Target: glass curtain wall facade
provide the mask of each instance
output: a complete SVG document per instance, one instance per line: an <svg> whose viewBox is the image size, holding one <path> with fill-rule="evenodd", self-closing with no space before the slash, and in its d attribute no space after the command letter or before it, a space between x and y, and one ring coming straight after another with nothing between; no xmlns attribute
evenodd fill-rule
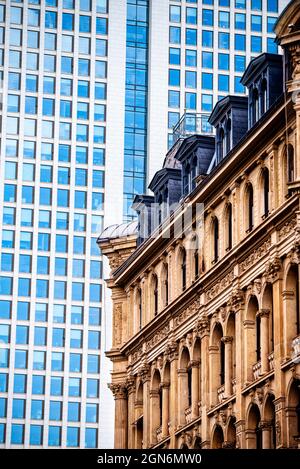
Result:
<svg viewBox="0 0 300 469"><path fill-rule="evenodd" d="M0 73L2 97L0 191L0 235L1 241L0 272L0 447L98 447L101 312L102 300L102 262L96 242L103 220L105 163L108 0L0 0Z"/></svg>
<svg viewBox="0 0 300 469"><path fill-rule="evenodd" d="M149 14L149 0L127 0L126 43L126 78L125 101L125 127L124 150L124 221L129 221L135 218L135 213L131 208L132 202L135 194L145 192L146 184L147 148L147 105L148 83L148 46L149 26L148 22Z"/></svg>

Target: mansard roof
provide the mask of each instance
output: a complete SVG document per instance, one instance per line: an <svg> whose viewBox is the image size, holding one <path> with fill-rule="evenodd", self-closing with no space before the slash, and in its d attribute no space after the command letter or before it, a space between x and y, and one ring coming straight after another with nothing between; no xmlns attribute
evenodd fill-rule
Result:
<svg viewBox="0 0 300 469"><path fill-rule="evenodd" d="M242 107L243 108L247 107L248 102L248 98L244 96L228 95L222 99L217 102L210 116L208 121L211 125L215 126L220 119L230 108L238 108Z"/></svg>
<svg viewBox="0 0 300 469"><path fill-rule="evenodd" d="M251 60L242 77L241 82L244 86L248 86L253 81L254 81L263 68L264 68L265 64L276 65L280 65L282 68L282 62L283 58L282 55L276 54L267 53L263 53Z"/></svg>

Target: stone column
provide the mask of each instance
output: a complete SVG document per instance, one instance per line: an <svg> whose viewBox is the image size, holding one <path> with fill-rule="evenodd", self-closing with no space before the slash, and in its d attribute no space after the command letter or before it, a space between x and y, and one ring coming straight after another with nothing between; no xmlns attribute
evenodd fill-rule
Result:
<svg viewBox="0 0 300 469"><path fill-rule="evenodd" d="M221 339L225 346L225 397L227 397L231 396L232 392L232 349L233 337L229 336L225 336Z"/></svg>
<svg viewBox="0 0 300 469"><path fill-rule="evenodd" d="M253 366L256 362L256 358L255 347L253 350L249 350L249 343L251 343L252 339L255 340L255 321L247 319L243 321L244 330L243 339L244 340L243 344L244 350L243 349L244 355L244 386L245 386L252 382L254 378L253 375Z"/></svg>
<svg viewBox="0 0 300 469"><path fill-rule="evenodd" d="M135 380L130 378L127 382L128 405L128 448L131 449L135 447L134 444L134 430L135 410L135 402L134 404L135 397L135 393L136 389L135 384Z"/></svg>
<svg viewBox="0 0 300 469"><path fill-rule="evenodd" d="M200 395L201 405L200 409L201 421L201 441L202 439L201 447L205 449L205 448L209 448L210 442L210 431L209 420L207 416L207 412L209 408L210 404L209 395L210 376L209 361L208 353L209 345L209 321L205 315L199 320L198 327L199 333L201 340L201 386Z"/></svg>
<svg viewBox="0 0 300 469"><path fill-rule="evenodd" d="M150 439L150 403L149 399L150 395L150 377L149 368L145 366L140 372L140 374L143 384L143 449L148 448Z"/></svg>
<svg viewBox="0 0 300 469"><path fill-rule="evenodd" d="M188 402L188 374L186 369L184 368L180 368L177 370L178 380L178 394L177 398L178 406L178 426L180 427L186 425L185 411L188 407L189 403Z"/></svg>
<svg viewBox="0 0 300 469"><path fill-rule="evenodd" d="M217 393L218 383L220 382L219 369L220 368L219 361L219 347L212 345L208 347L209 355L209 406L212 407L218 403Z"/></svg>
<svg viewBox="0 0 300 469"><path fill-rule="evenodd" d="M270 310L266 309L261 309L257 312L257 316L259 316L261 321L260 333L261 335L260 339L261 349L261 374L266 374L269 370L268 353L269 355L269 318Z"/></svg>
<svg viewBox="0 0 300 469"><path fill-rule="evenodd" d="M170 399L169 413L170 412L169 418L170 426L169 431L171 439L170 444L170 448L175 448L175 432L177 428L178 422L178 409L177 405L178 397L178 384L177 379L178 357L178 345L175 341L168 345L167 354L169 358L170 364Z"/></svg>
<svg viewBox="0 0 300 469"><path fill-rule="evenodd" d="M192 384L191 382L192 388L192 403L191 416L193 420L199 416L199 401L200 391L199 387L200 387L199 365L200 365L199 361L195 360L194 360L190 362L190 365L192 369Z"/></svg>
<svg viewBox="0 0 300 469"><path fill-rule="evenodd" d="M157 443L157 435L156 431L160 425L160 401L159 390L157 389L151 389L150 392L150 444L151 446Z"/></svg>
<svg viewBox="0 0 300 469"><path fill-rule="evenodd" d="M262 432L262 449L272 449L272 422L270 421L261 421L260 424L260 428Z"/></svg>
<svg viewBox="0 0 300 469"><path fill-rule="evenodd" d="M127 395L126 383L117 383L108 385L113 393L115 401L115 432L114 447L117 449L127 449L128 421Z"/></svg>
<svg viewBox="0 0 300 469"><path fill-rule="evenodd" d="M166 438L169 434L169 425L168 427L170 415L169 414L169 397L170 383L165 382L161 384L162 390L162 438Z"/></svg>

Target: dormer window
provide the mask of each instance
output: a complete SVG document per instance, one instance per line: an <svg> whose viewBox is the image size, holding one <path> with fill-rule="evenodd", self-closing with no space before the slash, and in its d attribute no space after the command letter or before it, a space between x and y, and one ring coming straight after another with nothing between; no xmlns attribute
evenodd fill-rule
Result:
<svg viewBox="0 0 300 469"><path fill-rule="evenodd" d="M220 160L223 159L226 153L226 149L225 136L224 130L225 129L221 128L219 134L219 158Z"/></svg>
<svg viewBox="0 0 300 469"><path fill-rule="evenodd" d="M259 119L259 96L257 88L254 88L252 94L252 125L254 125Z"/></svg>
<svg viewBox="0 0 300 469"><path fill-rule="evenodd" d="M184 170L183 183L183 192L185 195L189 193L189 189L190 171L190 165L188 164L187 163Z"/></svg>
<svg viewBox="0 0 300 469"><path fill-rule="evenodd" d="M193 160L192 161L191 181L191 190L193 190L196 186L197 168L197 156L194 156Z"/></svg>
<svg viewBox="0 0 300 469"><path fill-rule="evenodd" d="M267 108L267 81L265 78L262 80L261 87L261 115L262 115L266 112Z"/></svg>
<svg viewBox="0 0 300 469"><path fill-rule="evenodd" d="M226 153L228 153L231 149L232 145L231 140L231 120L229 117L226 124Z"/></svg>

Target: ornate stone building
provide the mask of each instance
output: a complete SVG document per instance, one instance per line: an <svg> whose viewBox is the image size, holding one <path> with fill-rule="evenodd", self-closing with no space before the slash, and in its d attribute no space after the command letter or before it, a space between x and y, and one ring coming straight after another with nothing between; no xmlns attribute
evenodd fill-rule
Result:
<svg viewBox="0 0 300 469"><path fill-rule="evenodd" d="M113 347L107 354L113 362L111 389L115 397L115 447L124 448L297 448L300 440L300 307L299 302L300 224L300 2L292 1L280 17L276 26L277 41L283 48L284 58L264 53L252 61L244 74L243 83L249 90L249 98L226 97L217 104L209 120L216 130L216 137L190 136L177 142L167 156L163 170L159 171L150 185L155 196L136 196L137 214L154 202L164 202L167 209L159 213L158 224L151 237L138 235L134 225L105 230L98 242L104 254L108 256L112 270L108 285L112 289L113 311ZM188 228L180 237L175 235L175 224L192 206L192 214ZM179 206L168 214L168 205L177 198ZM193 209L201 203L202 213Z"/></svg>

